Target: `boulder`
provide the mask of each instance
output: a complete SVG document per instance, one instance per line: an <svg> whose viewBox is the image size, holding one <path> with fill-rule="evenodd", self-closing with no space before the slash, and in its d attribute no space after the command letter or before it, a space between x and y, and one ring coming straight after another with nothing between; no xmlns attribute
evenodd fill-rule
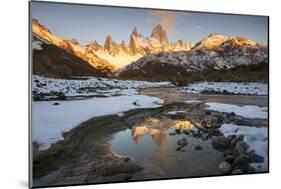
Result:
<svg viewBox="0 0 281 189"><path fill-rule="evenodd" d="M244 136L243 135L239 135L238 138L238 140L243 141L244 140Z"/></svg>
<svg viewBox="0 0 281 189"><path fill-rule="evenodd" d="M209 135L206 133L204 134L203 134L201 138L203 139L201 140L208 140L209 139Z"/></svg>
<svg viewBox="0 0 281 189"><path fill-rule="evenodd" d="M131 159L129 157L125 157L124 160L124 162L127 162Z"/></svg>
<svg viewBox="0 0 281 189"><path fill-rule="evenodd" d="M237 142L239 141L238 138L233 138L230 142L229 146L232 148L234 148Z"/></svg>
<svg viewBox="0 0 281 189"><path fill-rule="evenodd" d="M196 150L202 150L203 149L201 145L197 145L193 148Z"/></svg>
<svg viewBox="0 0 281 189"><path fill-rule="evenodd" d="M235 117L234 122L234 124L239 125L250 125L248 126L252 125L252 122L249 120L242 117Z"/></svg>
<svg viewBox="0 0 281 189"><path fill-rule="evenodd" d="M233 153L236 155L244 154L246 151L248 147L248 145L244 142L240 140L235 144L234 150L233 148Z"/></svg>
<svg viewBox="0 0 281 189"><path fill-rule="evenodd" d="M207 115L211 115L212 113L212 112L207 110L205 113Z"/></svg>
<svg viewBox="0 0 281 189"><path fill-rule="evenodd" d="M226 162L231 163L233 162L234 158L234 156L229 154L230 155L226 155L225 160Z"/></svg>
<svg viewBox="0 0 281 189"><path fill-rule="evenodd" d="M174 132L170 132L169 135L171 136L175 136L177 134Z"/></svg>
<svg viewBox="0 0 281 189"><path fill-rule="evenodd" d="M217 137L213 137L212 145L216 148L219 149L226 149L228 147L230 140L227 138L223 136L215 136Z"/></svg>
<svg viewBox="0 0 281 189"><path fill-rule="evenodd" d="M224 122L226 118L225 114L222 114L220 113L216 115L217 120L219 123L223 123Z"/></svg>
<svg viewBox="0 0 281 189"><path fill-rule="evenodd" d="M218 166L220 167L218 167L221 172L221 173L226 174L230 172L231 170L231 165L227 162L223 162Z"/></svg>
<svg viewBox="0 0 281 189"><path fill-rule="evenodd" d="M181 147L183 147L187 145L188 143L186 138L183 138L179 140L178 139L177 144Z"/></svg>
<svg viewBox="0 0 281 189"><path fill-rule="evenodd" d="M236 156L234 160L233 159L233 164L234 166L238 166L239 167L243 170L247 169L249 161L248 163L248 159L246 155L245 154L241 154L237 156Z"/></svg>
<svg viewBox="0 0 281 189"><path fill-rule="evenodd" d="M190 133L190 130L186 129L185 128L182 132L187 135L191 134Z"/></svg>
<svg viewBox="0 0 281 189"><path fill-rule="evenodd" d="M181 134L181 129L175 129L175 133L177 134Z"/></svg>

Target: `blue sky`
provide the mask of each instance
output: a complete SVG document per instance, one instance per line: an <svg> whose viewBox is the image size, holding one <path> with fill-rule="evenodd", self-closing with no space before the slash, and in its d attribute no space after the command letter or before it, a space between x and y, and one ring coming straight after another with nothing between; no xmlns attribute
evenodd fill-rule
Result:
<svg viewBox="0 0 281 189"><path fill-rule="evenodd" d="M163 25L167 33L169 41L174 41L181 39L195 43L212 33L218 33L223 35L236 36L241 36L246 37L256 42L267 44L267 37L268 33L267 22L267 17L255 16L247 16L203 13L187 12L164 11L143 9L122 8L98 6L92 6L69 4L46 3L38 2L32 2L32 17L37 19L44 25L49 28L52 33L63 38L68 39L76 38L82 44L86 44L93 40L97 40L101 44L103 44L107 35L111 35L118 44L124 39L128 44L133 27L137 27L138 31L145 36L150 36L153 27L160 23Z"/></svg>

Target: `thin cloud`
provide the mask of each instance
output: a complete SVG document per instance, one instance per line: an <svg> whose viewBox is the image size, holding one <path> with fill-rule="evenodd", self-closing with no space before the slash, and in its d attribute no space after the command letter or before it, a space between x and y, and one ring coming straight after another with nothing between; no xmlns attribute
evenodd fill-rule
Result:
<svg viewBox="0 0 281 189"><path fill-rule="evenodd" d="M167 32L175 32L175 27L174 29L175 24L174 24L176 19L177 19L180 17L182 17L186 19L186 17L191 15L191 13L185 12L177 12L161 10L152 10L154 11L149 11L149 15L151 15L154 23L161 24Z"/></svg>
<svg viewBox="0 0 281 189"><path fill-rule="evenodd" d="M150 16L151 14L156 21L157 22L162 25L167 32L171 32L174 28L174 20L176 13L169 11L162 11L158 10L150 12Z"/></svg>

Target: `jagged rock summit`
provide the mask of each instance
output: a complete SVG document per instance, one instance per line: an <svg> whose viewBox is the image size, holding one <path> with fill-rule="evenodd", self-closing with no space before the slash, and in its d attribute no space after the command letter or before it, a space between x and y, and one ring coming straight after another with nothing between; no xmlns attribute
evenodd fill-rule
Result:
<svg viewBox="0 0 281 189"><path fill-rule="evenodd" d="M77 56L88 62L92 66L99 69L103 69L104 72L113 72L126 66L140 58L144 56L152 53L156 53L164 51L180 51L184 50L189 51L192 47L191 42L180 40L173 43L169 43L166 32L162 26L158 25L153 29L150 37L145 37L138 31L136 27L132 30L129 41L128 46L124 39L119 43L115 42L112 36L108 35L103 46L96 41L95 40L86 45L81 45L77 40L73 39L69 40L58 37L50 32L51 31L37 20L33 18L32 25L32 31L39 36L53 44L57 46L65 49Z"/></svg>
<svg viewBox="0 0 281 189"><path fill-rule="evenodd" d="M138 79L143 78L148 78L158 80L166 78L172 78L174 79L183 77L189 77L191 73L205 72L215 70L227 70L243 66L254 66L260 64L268 64L268 50L267 46L258 44L246 38L225 36L214 33L212 33L194 46L190 51L176 51L161 52L153 54L150 54L141 58L117 72L117 75L124 78L134 78ZM184 41L179 41L177 42L183 46Z"/></svg>
<svg viewBox="0 0 281 189"><path fill-rule="evenodd" d="M166 35L166 31L163 29L162 24L161 26L160 24L156 26L152 31L151 37L156 39L162 44L166 44L168 43L168 39Z"/></svg>
<svg viewBox="0 0 281 189"><path fill-rule="evenodd" d="M153 77L171 75L179 77L189 72L197 72L212 68L216 70L225 69L230 69L242 65L248 65L257 64L261 62L267 62L268 58L267 46L263 46L243 37L234 37L221 35L216 33L212 33L193 46L190 41L185 41L180 39L175 42L169 42L165 29L160 24L153 28L150 37L145 37L135 26L131 32L128 45L124 39L117 43L110 34L106 37L104 45L100 45L97 41L93 40L88 45L81 45L76 39L67 40L59 37L50 32L48 28L41 24L37 19L32 20L32 32L49 43L61 48L78 57L102 73L111 74L115 72L120 75L125 77L130 76Z"/></svg>

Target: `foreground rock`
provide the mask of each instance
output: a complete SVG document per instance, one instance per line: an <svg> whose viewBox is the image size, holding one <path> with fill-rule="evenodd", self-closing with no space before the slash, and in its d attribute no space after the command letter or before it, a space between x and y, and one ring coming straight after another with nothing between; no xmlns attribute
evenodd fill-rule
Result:
<svg viewBox="0 0 281 189"><path fill-rule="evenodd" d="M179 151L183 149L184 147L188 145L188 142L186 138L183 138L179 140L178 139L177 144L178 146L176 150Z"/></svg>
<svg viewBox="0 0 281 189"><path fill-rule="evenodd" d="M213 139L212 143L214 147L220 150L224 150L227 149L228 146L230 142L230 139L223 136L216 136L218 137L213 137Z"/></svg>
<svg viewBox="0 0 281 189"><path fill-rule="evenodd" d="M219 170L224 174L226 174L230 172L231 170L231 165L227 162L222 162L219 166Z"/></svg>

